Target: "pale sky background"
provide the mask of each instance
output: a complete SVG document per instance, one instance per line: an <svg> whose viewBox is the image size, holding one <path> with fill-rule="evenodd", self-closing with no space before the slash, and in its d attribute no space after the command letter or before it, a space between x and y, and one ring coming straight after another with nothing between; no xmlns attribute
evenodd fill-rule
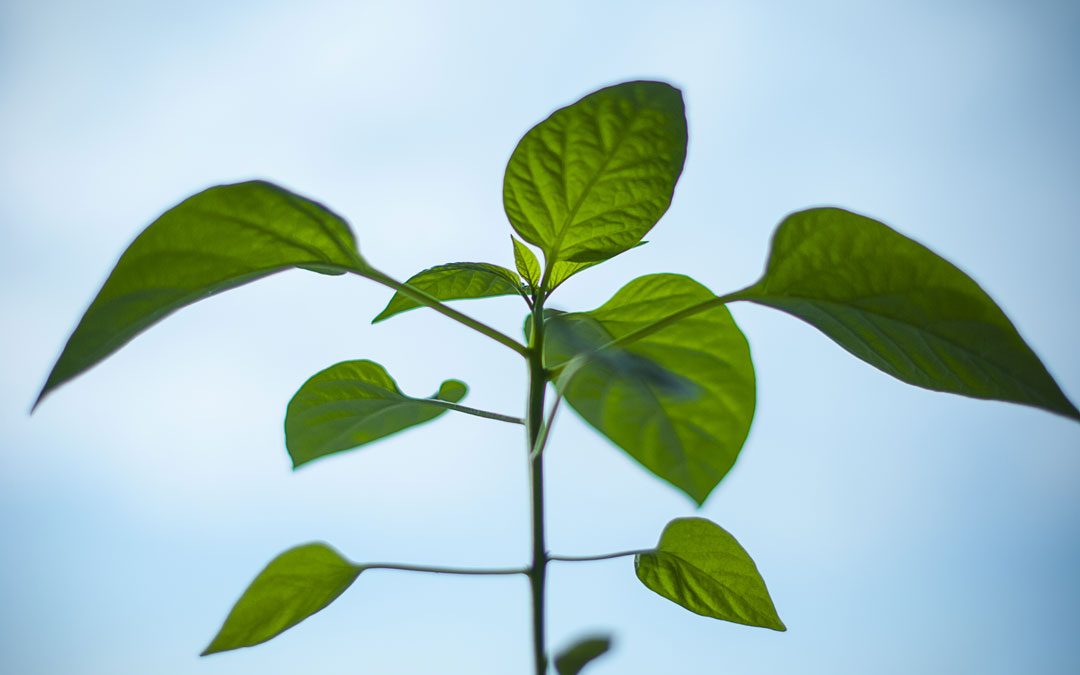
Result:
<svg viewBox="0 0 1080 675"><path fill-rule="evenodd" d="M774 225L790 210L831 203L876 216L958 263L998 300L1073 400L1080 398L1080 323L1077 319L1080 239L1080 5L1073 2L581 2L491 3L78 2L7 0L0 5L0 307L0 672L22 675L528 673L528 592L524 578L450 578L372 571L329 609L264 646L204 659L197 657L247 582L277 553L298 543L323 539L357 561L514 566L528 558L527 481L520 429L466 416L451 417L291 473L280 428L286 402L308 375L341 359L370 358L384 364L406 392L428 396L446 376L470 383L469 405L518 414L524 397L524 368L511 352L434 314L417 311L371 327L390 294L364 280L288 272L181 311L46 401L31 419L26 412L71 329L128 241L165 208L208 185L262 176L322 201L350 219L366 258L401 279L433 264L466 260L511 264L510 231L501 208L502 169L519 136L548 113L607 83L643 77L665 79L684 89L690 127L690 155L672 207L643 247L566 284L552 304L565 309L591 309L639 273L685 272L722 294L757 279ZM617 649L588 675L709 672L729 675L908 673L1065 674L1080 672L1080 426L1045 412L927 392L903 385L853 358L808 326L764 308L735 306L759 368L758 415L736 468L699 513L729 529L755 557L789 631L783 634L698 618L638 585L630 559L553 567L548 628L556 647L587 631L614 631ZM695 512L690 501L645 472L570 414L562 415L548 457L549 539L554 553L583 554L651 546L668 520ZM516 335L525 309L510 297L459 307Z"/></svg>

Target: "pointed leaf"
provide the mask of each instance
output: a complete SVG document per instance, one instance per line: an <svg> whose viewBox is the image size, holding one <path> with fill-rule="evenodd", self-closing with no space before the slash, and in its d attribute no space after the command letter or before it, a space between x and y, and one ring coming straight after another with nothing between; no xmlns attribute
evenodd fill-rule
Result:
<svg viewBox="0 0 1080 675"><path fill-rule="evenodd" d="M438 417L448 409L440 401L455 403L465 397L467 386L458 380L445 380L435 396L429 399L412 398L403 394L382 366L366 359L339 363L318 373L305 382L288 404L285 423L286 444L295 468L326 455L354 448Z"/></svg>
<svg viewBox="0 0 1080 675"><path fill-rule="evenodd" d="M734 537L719 526L703 518L682 518L670 522L662 534L656 550L636 556L635 565L637 576L645 586L662 596L697 614L736 623L782 631L787 630L778 616L765 584L754 562Z"/></svg>
<svg viewBox="0 0 1080 675"><path fill-rule="evenodd" d="M683 103L680 91L663 82L625 82L597 91L558 111L529 131L516 146L506 169L503 194L505 211L516 232L526 241L543 249L549 266L555 261L600 261L634 246L655 224L668 208L685 159L687 134Z"/></svg>
<svg viewBox="0 0 1080 675"><path fill-rule="evenodd" d="M220 630L201 655L205 655L256 645L267 641L323 609L344 592L355 580L362 570L325 544L313 543L296 547L284 552L269 563L248 587L232 609Z"/></svg>
<svg viewBox="0 0 1080 675"><path fill-rule="evenodd" d="M541 282L542 272L538 260L533 252L523 243L511 235L513 245L515 264L518 272L523 279L528 283L531 288L537 288Z"/></svg>
<svg viewBox="0 0 1080 675"><path fill-rule="evenodd" d="M596 261L577 262L557 261L552 265L552 270L548 284L548 290L552 291L575 274L603 262L601 259ZM617 255L641 246L645 245L647 241L642 241L634 246L620 252Z"/></svg>
<svg viewBox="0 0 1080 675"><path fill-rule="evenodd" d="M516 273L500 266L484 263L451 263L427 269L411 277L406 284L442 301L446 300L469 299L518 294L523 294L522 283ZM372 322L377 323L399 313L423 306L398 291L391 299L388 305Z"/></svg>
<svg viewBox="0 0 1080 675"><path fill-rule="evenodd" d="M323 273L336 274L364 266L347 222L321 205L266 182L254 181L210 188L179 203L146 228L125 251L73 332L39 395L37 403L52 390L97 364L150 326L180 308L214 294L294 266Z"/></svg>
<svg viewBox="0 0 1080 675"><path fill-rule="evenodd" d="M709 290L686 276L658 273L634 279L598 309L588 312L550 315L546 323L545 356L549 368L556 369L587 353L589 358L576 361L569 377L555 379L567 401L584 419L648 469L701 504L733 465L749 432L755 406L755 378L748 343L725 307L718 305L675 322L621 347L600 349L615 339L622 338L693 306L716 299Z"/></svg>
<svg viewBox="0 0 1080 675"><path fill-rule="evenodd" d="M872 219L837 208L818 208L792 214L781 223L774 236L767 269L761 281L735 296L785 311L818 328L852 354L902 381L932 390L1026 404L1080 420L1080 415L998 305L966 274L925 247Z"/></svg>
<svg viewBox="0 0 1080 675"><path fill-rule="evenodd" d="M558 675L578 675L587 664L609 651L611 647L611 638L607 635L597 635L581 639L558 654L555 659L555 665Z"/></svg>

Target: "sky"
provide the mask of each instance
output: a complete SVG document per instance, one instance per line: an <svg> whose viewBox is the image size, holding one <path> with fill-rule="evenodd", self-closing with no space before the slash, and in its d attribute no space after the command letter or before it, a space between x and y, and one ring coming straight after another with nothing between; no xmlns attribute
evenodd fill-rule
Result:
<svg viewBox="0 0 1080 675"><path fill-rule="evenodd" d="M328 609L264 646L202 659L198 656L247 582L276 554L303 541L327 541L353 560L508 567L528 560L527 467L519 428L452 414L390 439L291 471L280 425L288 398L310 374L342 359L370 358L384 365L407 393L426 397L450 376L470 383L468 405L520 415L525 369L513 353L434 314L418 310L371 327L390 293L361 279L286 272L181 310L27 413L61 346L126 244L164 209L209 185L263 177L319 200L349 218L365 258L400 279L444 261L513 262L500 190L504 165L521 134L553 110L609 83L641 78L667 80L684 90L690 133L688 159L671 208L642 247L567 282L550 304L563 309L595 308L636 275L686 272L719 294L743 287L760 275L771 231L786 213L813 205L838 205L873 216L934 249L972 275L1003 307L1073 401L1080 399L1080 323L1077 313L1080 189L1080 7L1071 2L461 2L95 2L6 0L0 7L0 309L0 672L44 674L526 673L530 663L528 591L524 578L450 578L371 570ZM555 649L586 633L611 631L616 647L589 675L703 671L747 675L783 673L1072 673L1079 672L1080 426L1042 411L913 389L856 360L810 327L764 307L735 306L732 311L749 339L759 378L754 428L735 468L700 510L563 410L547 453L548 539L555 554L588 554L652 546L668 520L697 513L731 531L756 560L788 631L779 633L700 618L640 587L629 559L552 566L548 630ZM462 310L516 335L525 312L518 300L460 302Z"/></svg>

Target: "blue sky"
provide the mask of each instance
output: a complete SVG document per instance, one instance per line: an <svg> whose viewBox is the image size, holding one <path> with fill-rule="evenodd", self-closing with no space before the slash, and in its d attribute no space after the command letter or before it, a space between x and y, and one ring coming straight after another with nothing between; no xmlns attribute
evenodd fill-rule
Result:
<svg viewBox="0 0 1080 675"><path fill-rule="evenodd" d="M524 394L524 371L512 353L421 310L371 327L389 294L364 281L288 272L183 310L56 394L31 419L26 412L68 333L124 247L141 228L174 202L211 184L262 176L323 201L350 219L365 257L400 278L437 263L465 260L510 264L509 230L500 202L503 166L520 135L552 110L604 84L641 77L667 79L685 92L691 134L687 164L672 207L643 247L565 284L553 304L566 309L594 308L634 275L683 271L722 294L758 277L773 227L788 211L831 203L876 216L957 263L997 299L1073 400L1080 398L1079 268L1080 78L1076 66L1080 9L1068 2L283 3L13 2L0 5L0 242L0 298L6 319L0 335L0 671L24 674L520 673L529 664L528 591L523 579L462 579L370 571L332 607L266 646L205 659L196 657L244 586L276 553L303 541L326 540L357 561L506 565L526 560L528 545L527 482L519 430L469 417L452 417L292 473L282 443L284 403L309 374L345 358L370 358L384 364L407 392L426 396L447 376L470 383L468 404L514 414ZM1044 412L911 389L856 361L811 328L761 307L732 309L750 340L759 377L757 418L740 462L699 513L730 529L755 557L789 631L780 635L689 615L639 586L628 560L555 566L550 585L550 631L556 647L587 631L612 630L617 649L589 673L723 672L728 673L1075 673L1080 667L1075 637L1080 627L1080 428ZM691 504L566 413L547 459L551 550L578 555L650 546L668 520L695 512ZM515 334L524 312L511 298L461 307Z"/></svg>

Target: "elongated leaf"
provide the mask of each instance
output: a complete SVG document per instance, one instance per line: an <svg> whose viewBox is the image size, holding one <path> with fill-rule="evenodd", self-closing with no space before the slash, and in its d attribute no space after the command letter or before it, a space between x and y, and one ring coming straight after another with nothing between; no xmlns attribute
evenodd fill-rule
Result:
<svg viewBox="0 0 1080 675"><path fill-rule="evenodd" d="M607 634L583 638L559 653L555 659L555 665L558 675L578 675L587 664L609 651L611 647L611 638Z"/></svg>
<svg viewBox="0 0 1080 675"><path fill-rule="evenodd" d="M347 222L323 206L270 183L255 181L210 188L179 203L146 228L127 248L70 337L36 401L35 407L49 392L97 364L141 332L179 308L220 292L291 267L301 267L322 273L335 274L364 266Z"/></svg>
<svg viewBox="0 0 1080 675"><path fill-rule="evenodd" d="M267 641L328 606L350 586L363 569L351 563L325 544L312 543L293 548L283 553L270 562L248 587L232 609L220 630L202 654L206 655L256 645Z"/></svg>
<svg viewBox="0 0 1080 675"><path fill-rule="evenodd" d="M285 423L286 445L295 467L327 455L357 447L435 418L447 411L440 401L455 403L463 398L467 391L466 384L456 380L442 382L438 393L430 399L416 399L404 395L381 365L365 359L339 363L319 372L304 383L288 404Z"/></svg>
<svg viewBox="0 0 1080 675"><path fill-rule="evenodd" d="M791 214L776 230L765 276L757 283L736 296L785 311L818 328L852 354L902 381L929 389L1034 406L1079 420L1079 413L999 307L969 276L925 247L872 219L837 208L818 208Z"/></svg>
<svg viewBox="0 0 1080 675"><path fill-rule="evenodd" d="M549 266L555 261L601 261L635 245L656 223L668 207L685 159L687 132L681 92L666 83L639 81L623 83L602 89L555 113L529 131L516 146L506 169L503 194L505 211L516 232L526 241L543 249Z"/></svg>
<svg viewBox="0 0 1080 675"><path fill-rule="evenodd" d="M524 244L517 239L511 236L514 253L515 265L519 274L531 288L537 288L541 282L542 272L539 263L534 253Z"/></svg>
<svg viewBox="0 0 1080 675"><path fill-rule="evenodd" d="M754 562L734 537L718 525L702 518L681 518L670 522L662 534L656 550L636 556L635 565L637 576L645 586L662 596L697 614L736 623L782 631L787 630L778 616L765 584Z"/></svg>
<svg viewBox="0 0 1080 675"><path fill-rule="evenodd" d="M499 266L485 263L451 263L427 269L411 277L405 283L439 300L469 299L519 294L524 294L521 281L515 272ZM377 323L402 312L423 306L402 293L397 292L391 299L388 305L372 322Z"/></svg>
<svg viewBox="0 0 1080 675"><path fill-rule="evenodd" d="M551 315L547 320L545 355L549 368L557 369L588 353L588 360L576 360L571 377L555 379L567 401L584 419L648 469L701 504L733 465L749 432L755 405L755 376L747 341L724 306L718 305L678 321L621 347L598 350L614 339L623 338L693 306L716 298L709 290L686 276L658 273L633 280L599 308L589 312Z"/></svg>

